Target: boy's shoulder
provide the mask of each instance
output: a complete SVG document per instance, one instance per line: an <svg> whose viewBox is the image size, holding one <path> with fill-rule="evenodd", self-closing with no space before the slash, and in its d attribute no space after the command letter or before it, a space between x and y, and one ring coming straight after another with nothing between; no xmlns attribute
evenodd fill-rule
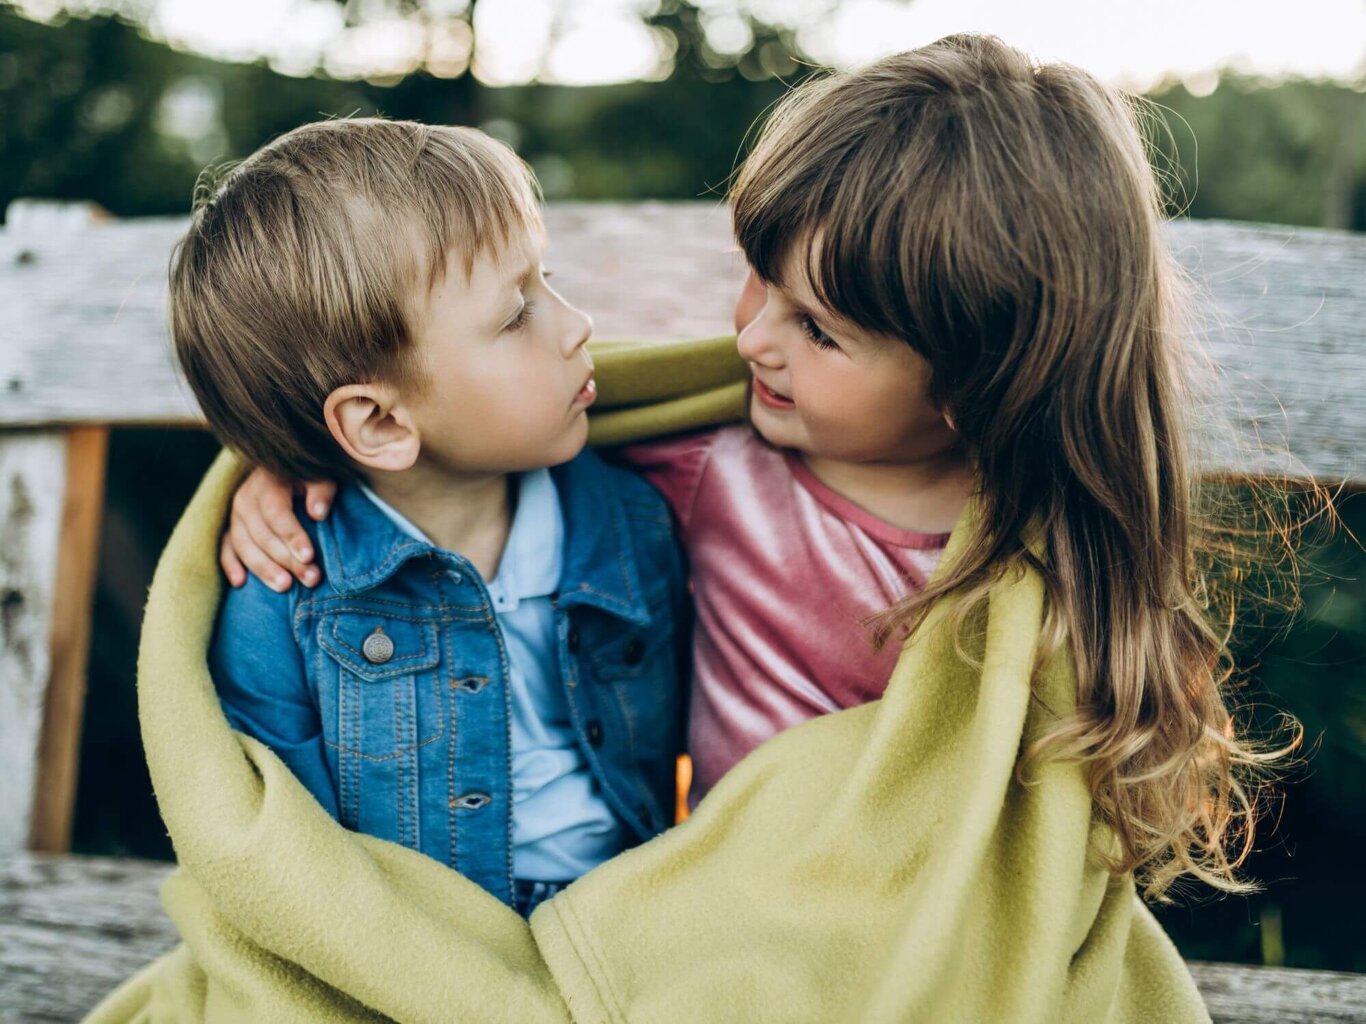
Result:
<svg viewBox="0 0 1366 1024"><path fill-rule="evenodd" d="M220 609L220 619L230 616L238 622L256 617L281 618L292 619L302 597L311 592L291 577L291 587L283 593L275 591L252 573L248 571L246 581L241 587L227 587ZM313 546L318 563L326 578L325 556L320 543L318 525L306 512L302 498L297 498L294 507L294 513Z"/></svg>
<svg viewBox="0 0 1366 1024"><path fill-rule="evenodd" d="M592 449L586 449L562 468L558 480L562 489L567 486L572 494L562 496L562 500L573 500L585 492L605 502L618 501L628 519L670 524L668 505L658 490L636 473L609 463Z"/></svg>
<svg viewBox="0 0 1366 1024"><path fill-rule="evenodd" d="M628 470L608 464L595 452L588 450L555 471L565 523L565 546L571 557L567 565L583 566L586 553L592 553L591 563L601 567L617 563L623 556L642 580L658 579L668 593L670 585L681 586L681 561L674 521L663 497L650 483Z"/></svg>

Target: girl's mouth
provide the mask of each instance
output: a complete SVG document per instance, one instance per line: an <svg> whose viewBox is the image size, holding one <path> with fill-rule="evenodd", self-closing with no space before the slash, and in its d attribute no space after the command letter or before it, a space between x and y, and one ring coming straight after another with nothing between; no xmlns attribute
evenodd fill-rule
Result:
<svg viewBox="0 0 1366 1024"><path fill-rule="evenodd" d="M793 400L774 391L766 385L756 376L753 380L753 390L756 397L765 405L776 410L790 410L796 408Z"/></svg>

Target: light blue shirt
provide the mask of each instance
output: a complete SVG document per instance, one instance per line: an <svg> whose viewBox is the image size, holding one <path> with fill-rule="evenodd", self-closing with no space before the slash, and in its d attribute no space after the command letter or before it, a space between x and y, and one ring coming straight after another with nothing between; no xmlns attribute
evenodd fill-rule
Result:
<svg viewBox="0 0 1366 1024"><path fill-rule="evenodd" d="M549 470L541 469L516 476L516 511L495 579L486 583L508 655L511 704L511 770L514 876L523 880L570 881L625 849L629 840L625 829L606 802L575 739L569 708L556 658L555 622L551 596L560 585L565 524L560 501ZM414 539L432 543L414 524L362 483L361 490L392 522Z"/></svg>

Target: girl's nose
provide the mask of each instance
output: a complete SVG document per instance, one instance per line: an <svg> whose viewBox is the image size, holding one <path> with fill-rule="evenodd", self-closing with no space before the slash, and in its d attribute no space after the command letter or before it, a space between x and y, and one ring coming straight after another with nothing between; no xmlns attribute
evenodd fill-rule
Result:
<svg viewBox="0 0 1366 1024"><path fill-rule="evenodd" d="M754 363L773 369L780 369L783 364L782 354L776 338L774 329L765 313L762 309L737 336L737 351L747 362Z"/></svg>

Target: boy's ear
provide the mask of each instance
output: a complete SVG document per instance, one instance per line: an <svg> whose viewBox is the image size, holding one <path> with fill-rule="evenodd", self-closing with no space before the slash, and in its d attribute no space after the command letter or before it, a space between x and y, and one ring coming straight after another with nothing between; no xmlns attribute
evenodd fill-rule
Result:
<svg viewBox="0 0 1366 1024"><path fill-rule="evenodd" d="M421 448L420 435L416 424L393 390L381 384L358 384L339 387L330 393L324 403L324 419L333 438L347 456L362 467L388 471L401 471L413 467Z"/></svg>

